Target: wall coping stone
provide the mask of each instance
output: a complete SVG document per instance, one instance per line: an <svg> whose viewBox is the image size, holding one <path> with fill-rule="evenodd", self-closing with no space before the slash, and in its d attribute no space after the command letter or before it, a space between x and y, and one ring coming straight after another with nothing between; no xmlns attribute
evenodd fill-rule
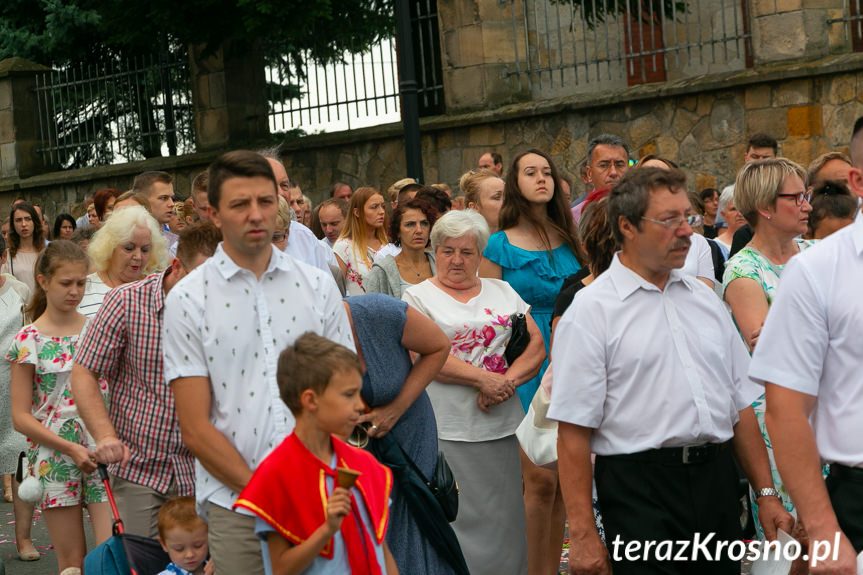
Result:
<svg viewBox="0 0 863 575"><path fill-rule="evenodd" d="M0 78L27 75L31 75L36 72L52 71L51 68L19 57L5 58L0 63Z"/></svg>
<svg viewBox="0 0 863 575"><path fill-rule="evenodd" d="M816 60L785 62L743 70L694 77L666 83L642 85L590 94L579 94L548 100L510 104L495 109L425 118L420 121L421 133L426 134L449 129L597 108L614 106L666 97L732 89L745 86L844 73L863 70L863 52L829 56ZM124 176L151 170L168 170L184 167L209 164L225 150L170 157L155 158L131 163L48 173L24 179L15 177L0 179L0 192L74 183L91 179ZM352 143L403 137L401 121L383 125L340 132L311 135L284 141L281 148L283 154ZM0 66L12 60L23 60L15 57L0 62Z"/></svg>

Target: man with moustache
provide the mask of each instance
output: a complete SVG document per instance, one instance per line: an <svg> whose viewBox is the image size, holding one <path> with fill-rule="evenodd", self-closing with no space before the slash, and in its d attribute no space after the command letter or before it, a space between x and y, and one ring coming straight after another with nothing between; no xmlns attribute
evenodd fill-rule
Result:
<svg viewBox="0 0 863 575"><path fill-rule="evenodd" d="M621 248L608 270L579 292L556 329L552 351L553 387L548 417L559 421L559 472L573 543L570 555L570 573L655 573L739 574L739 563L720 550L741 537L737 505L737 476L731 453L737 457L759 497L759 515L769 540L775 538L777 526L789 532L794 522L782 505L773 484L765 447L750 404L761 390L746 377L749 356L726 310L705 285L681 272L700 215L694 215L686 192L684 173L677 169L639 168L627 173L609 195L608 216ZM590 478L594 477L609 548L604 547L594 526ZM660 542L688 542L689 552L669 564ZM692 549L712 533L708 559L700 552L693 560ZM595 473L591 471L591 452L597 453ZM640 552L622 552L637 546Z"/></svg>

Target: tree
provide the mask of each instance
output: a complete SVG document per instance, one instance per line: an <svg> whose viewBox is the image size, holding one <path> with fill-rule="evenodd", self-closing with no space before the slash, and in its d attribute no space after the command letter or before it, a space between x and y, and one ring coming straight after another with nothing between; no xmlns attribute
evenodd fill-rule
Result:
<svg viewBox="0 0 863 575"><path fill-rule="evenodd" d="M58 91L56 97L65 113L58 114L56 135L60 150L70 150L60 160L61 166L70 167L109 162L114 152L105 143L122 122L133 122L137 136L125 158L161 156L162 134L174 134L172 123L190 121L191 108L182 103L170 110L173 99L166 93L170 68L122 78L108 72L123 67L123 63L173 55L185 60L188 45L203 45L213 52L229 41L233 54L262 53L266 64L291 71L282 80L290 89L282 90L283 85L268 86L271 102L277 92L289 96L298 92L289 77L303 78L303 59L306 54L320 63L339 59L343 53L363 51L394 30L392 4L385 0L150 0L3 0L0 4L0 60L17 55L59 69L104 71L112 80L83 94ZM64 147L64 143L81 142L85 135L102 135L101 142L84 148Z"/></svg>

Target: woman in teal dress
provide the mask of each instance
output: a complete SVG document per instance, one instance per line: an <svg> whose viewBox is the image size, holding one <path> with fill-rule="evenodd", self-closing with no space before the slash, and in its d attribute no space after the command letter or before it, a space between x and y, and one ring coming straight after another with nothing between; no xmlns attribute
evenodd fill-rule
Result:
<svg viewBox="0 0 863 575"><path fill-rule="evenodd" d="M531 306L531 314L542 332L547 354L550 348L551 320L555 299L565 279L581 269L580 251L568 204L560 189L560 179L551 158L543 152L532 149L516 155L505 179L504 199L499 216L499 231L490 237L479 272L479 276L501 279L509 283L522 299ZM552 557L559 557L563 534L565 514L556 472L537 467L522 452L521 456L524 485L524 495L527 520L529 573L548 572ZM546 359L537 377L516 388L525 412L537 389L547 365Z"/></svg>

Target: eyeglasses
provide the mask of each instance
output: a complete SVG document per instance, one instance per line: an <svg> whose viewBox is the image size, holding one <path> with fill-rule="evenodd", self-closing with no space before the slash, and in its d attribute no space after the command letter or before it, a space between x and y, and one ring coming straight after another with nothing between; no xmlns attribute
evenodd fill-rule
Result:
<svg viewBox="0 0 863 575"><path fill-rule="evenodd" d="M277 232L272 235L272 242L279 242L283 241L286 238L287 234L286 232L279 233Z"/></svg>
<svg viewBox="0 0 863 575"><path fill-rule="evenodd" d="M621 160L616 161L612 162L612 161L605 160L597 163L597 169L602 172L608 171L612 166L618 171L622 171L630 165L627 161Z"/></svg>
<svg viewBox="0 0 863 575"><path fill-rule="evenodd" d="M697 227L703 223L703 217L698 214L689 215L689 216L682 217L670 218L663 220L658 220L646 217L642 217L642 219L656 223L663 226L668 230L678 230L685 222L691 227Z"/></svg>
<svg viewBox="0 0 863 575"><path fill-rule="evenodd" d="M812 191L807 191L794 194L785 194L781 193L777 194L777 197L788 197L795 198L796 203L798 206L802 205L804 200L808 203L810 203L812 198Z"/></svg>

